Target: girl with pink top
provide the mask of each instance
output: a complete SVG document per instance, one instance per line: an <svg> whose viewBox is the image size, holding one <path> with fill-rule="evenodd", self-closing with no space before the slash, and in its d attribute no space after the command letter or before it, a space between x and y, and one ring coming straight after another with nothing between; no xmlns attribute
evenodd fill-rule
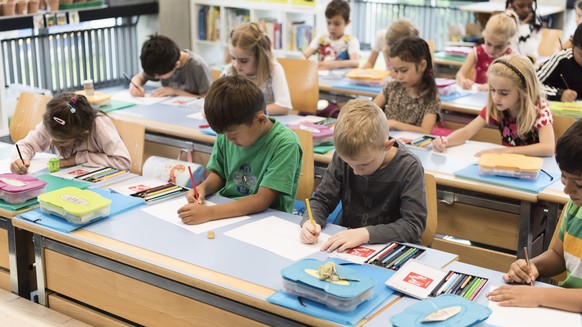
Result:
<svg viewBox="0 0 582 327"><path fill-rule="evenodd" d="M490 64L497 58L512 53L510 45L517 31L517 24L514 17L505 13L494 15L489 19L483 32L484 44L475 47L473 52L469 53L465 61L456 76L457 83L464 89L471 89L473 84L477 84L479 90L487 90L487 71Z"/></svg>
<svg viewBox="0 0 582 327"><path fill-rule="evenodd" d="M26 174L30 165L30 160L38 152L43 152L49 149L54 153L61 155L60 166L65 167L84 164L110 167L120 169L129 170L131 163L129 152L122 141L112 121L105 113L93 109L85 96L72 93L64 93L55 97L49 101L42 121L23 139L16 143L21 151L23 160L20 159L15 149L11 155L11 172L19 174Z"/></svg>

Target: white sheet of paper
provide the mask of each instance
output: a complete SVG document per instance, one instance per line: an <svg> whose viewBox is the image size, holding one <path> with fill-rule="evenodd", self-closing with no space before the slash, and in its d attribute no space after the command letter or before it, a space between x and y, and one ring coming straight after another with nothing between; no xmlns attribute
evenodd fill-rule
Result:
<svg viewBox="0 0 582 327"><path fill-rule="evenodd" d="M488 307L493 311L491 315L486 321L487 325L498 326L515 326L518 321L520 326L537 327L546 327L555 324L558 326L566 326L571 327L582 326L581 314L548 308L540 307L536 308L502 307L498 306L497 302L489 301ZM491 286L490 290L491 292L499 286Z"/></svg>
<svg viewBox="0 0 582 327"><path fill-rule="evenodd" d="M200 120L206 121L206 119L203 115L203 112L201 111L185 116L188 118L190 118Z"/></svg>
<svg viewBox="0 0 582 327"><path fill-rule="evenodd" d="M274 253L278 255L295 261L319 251L322 244L325 243L330 236L321 232L318 244L305 244L300 241L300 225L272 216L266 218L256 221L226 232L225 235L264 249Z"/></svg>
<svg viewBox="0 0 582 327"><path fill-rule="evenodd" d="M150 93L146 93L145 97L135 97L130 94L128 90L124 90L119 92L112 95L112 99L143 105L150 105L161 101L170 98L168 97L151 97Z"/></svg>
<svg viewBox="0 0 582 327"><path fill-rule="evenodd" d="M48 161L50 158L57 157L55 154L47 153L37 153L34 158L30 161L30 165L28 170L28 174L32 174L37 172L43 169L47 169L48 165ZM10 166L11 162L10 158L0 160L0 173L10 173Z"/></svg>
<svg viewBox="0 0 582 327"><path fill-rule="evenodd" d="M188 203L185 197L179 197L175 199L161 202L145 208L141 210L150 214L158 218L190 231L196 234L204 233L208 231L213 230L250 218L249 216L245 216L223 219L212 221L197 225L187 225L182 222L177 213L178 209ZM209 201L205 201L205 204L210 206L215 204Z"/></svg>
<svg viewBox="0 0 582 327"><path fill-rule="evenodd" d="M13 144L2 142L0 142L0 149L7 147L12 145Z"/></svg>
<svg viewBox="0 0 582 327"><path fill-rule="evenodd" d="M457 146L452 147L448 147L444 153L440 153L435 151L432 153L443 155L448 157L452 157L471 162L477 162L479 157L476 157L476 153L483 150L499 148L503 148L505 146L485 142L471 141L467 141L465 144Z"/></svg>

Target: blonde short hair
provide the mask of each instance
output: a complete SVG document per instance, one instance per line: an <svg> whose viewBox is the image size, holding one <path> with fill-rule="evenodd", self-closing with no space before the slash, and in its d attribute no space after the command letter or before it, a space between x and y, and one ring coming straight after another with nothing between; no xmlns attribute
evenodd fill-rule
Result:
<svg viewBox="0 0 582 327"><path fill-rule="evenodd" d="M484 37L488 36L500 41L505 40L506 42L510 42L512 38L516 35L517 31L517 22L515 17L510 14L506 13L500 13L495 15L491 16L487 23L483 32Z"/></svg>
<svg viewBox="0 0 582 327"><path fill-rule="evenodd" d="M375 104L371 100L357 99L349 101L341 110L337 121L334 128L334 143L336 150L340 156L352 159L354 159L361 154L371 150L379 150L383 148L386 140L389 138L389 130L385 113Z"/></svg>
<svg viewBox="0 0 582 327"><path fill-rule="evenodd" d="M393 45L395 43L401 39L408 36L412 36L419 37L419 31L413 24L410 20L404 19L399 19L388 26L385 38L386 44L390 49Z"/></svg>
<svg viewBox="0 0 582 327"><path fill-rule="evenodd" d="M490 81L492 76L503 77L509 79L516 87L518 91L519 113L516 118L518 135L522 136L531 131L533 128L538 116L538 107L543 97L541 86L534 69L532 62L525 56L517 54L511 54L496 59L489 67L487 74ZM486 121L491 117L499 121L503 118L503 113L499 111L493 102L491 91L489 91L487 108L486 113Z"/></svg>

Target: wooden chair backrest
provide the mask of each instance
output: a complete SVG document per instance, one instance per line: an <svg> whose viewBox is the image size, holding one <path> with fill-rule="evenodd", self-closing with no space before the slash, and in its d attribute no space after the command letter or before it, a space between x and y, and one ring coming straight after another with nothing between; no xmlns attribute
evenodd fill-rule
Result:
<svg viewBox="0 0 582 327"><path fill-rule="evenodd" d="M296 199L302 201L308 198L310 198L314 188L314 172L313 137L310 132L304 130L292 129L297 134L303 153L301 174L299 179L298 188Z"/></svg>
<svg viewBox="0 0 582 327"><path fill-rule="evenodd" d="M113 119L113 122L122 140L129 152L131 160L131 165L130 172L141 175L144 158L145 134L145 126L136 123Z"/></svg>
<svg viewBox="0 0 582 327"><path fill-rule="evenodd" d="M437 196L436 183L434 175L425 172L426 201L427 199L427 212L426 225L425 230L422 235L422 245L427 247L431 246L435 236L437 227L438 220L437 205Z"/></svg>
<svg viewBox="0 0 582 327"><path fill-rule="evenodd" d="M560 47L560 40L563 40L563 31L560 29L556 29L542 28L541 33L541 38L540 43L538 47L538 54L543 57L548 57L552 55L556 49Z"/></svg>
<svg viewBox="0 0 582 327"><path fill-rule="evenodd" d="M296 112L301 112L313 114L317 113L317 103L319 99L318 68L317 62L301 59L279 58L277 60L282 66L284 70L289 88L293 110Z"/></svg>
<svg viewBox="0 0 582 327"><path fill-rule="evenodd" d="M29 132L35 129L36 125L42 121L42 117L46 110L46 106L52 97L40 94L22 92L19 97L10 125L9 130L10 137L13 142L16 142L26 137Z"/></svg>

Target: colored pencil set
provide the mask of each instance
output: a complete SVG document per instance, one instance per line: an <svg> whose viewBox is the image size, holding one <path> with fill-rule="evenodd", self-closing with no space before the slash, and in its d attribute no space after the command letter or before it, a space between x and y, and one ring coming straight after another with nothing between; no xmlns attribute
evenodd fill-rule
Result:
<svg viewBox="0 0 582 327"><path fill-rule="evenodd" d="M472 301L484 287L488 280L487 278L480 277L452 271L450 271L446 277L436 286L431 294L431 296L435 297L442 294L452 294L457 295Z"/></svg>
<svg viewBox="0 0 582 327"><path fill-rule="evenodd" d="M392 242L382 249L375 255L369 258L365 263L366 263L386 268L388 269L397 270L409 260L409 259L416 258L426 251L423 249L394 242Z"/></svg>
<svg viewBox="0 0 582 327"><path fill-rule="evenodd" d="M103 167L103 168L81 175L75 177L75 179L81 180L89 182L96 183L111 179L127 173L129 171L113 168L107 167Z"/></svg>
<svg viewBox="0 0 582 327"><path fill-rule="evenodd" d="M162 185L145 190L141 191L131 194L131 196L143 198L148 204L161 200L171 198L182 194L183 193L188 191L188 189L171 183L166 184Z"/></svg>
<svg viewBox="0 0 582 327"><path fill-rule="evenodd" d="M410 144L413 146L424 149L428 148L432 143L432 142L435 138L435 137L427 135L425 135L417 139L411 141Z"/></svg>

